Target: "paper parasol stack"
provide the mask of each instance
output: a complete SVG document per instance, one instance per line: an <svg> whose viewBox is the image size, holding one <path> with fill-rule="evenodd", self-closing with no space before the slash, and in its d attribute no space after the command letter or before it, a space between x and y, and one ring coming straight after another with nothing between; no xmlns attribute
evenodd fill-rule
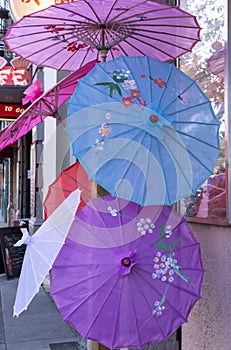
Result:
<svg viewBox="0 0 231 350"><path fill-rule="evenodd" d="M165 339L187 320L190 310L199 298L203 274L199 243L195 239L186 221L168 206L195 192L213 171L219 150L218 133L219 127L210 102L195 82L173 65L162 61L170 61L191 50L199 39L200 28L195 17L176 7L149 1L140 1L105 0L100 9L96 0L80 1L53 6L24 17L8 30L5 41L11 50L35 64L53 68L74 71L91 59L101 59L108 62L98 63L81 77L66 99L72 95L68 106L67 130L70 137L73 154L79 162L69 168L84 171L81 182L77 175L70 179L71 169L65 169L51 186L50 213L45 198L46 220L44 226L49 224L55 214L56 219L46 233L32 237L26 250L31 251L33 240L35 248L47 246L48 251L58 246L42 273L35 271L43 278L50 269L51 281L51 293L64 319L77 329L84 338L95 340L111 348L142 347L147 344ZM93 199L90 193L91 181L103 187L109 195ZM26 266L20 276L16 305L20 299L21 287L29 288L24 279ZM26 308L37 290L37 285L30 298L14 310L17 315ZM69 214L60 214L63 209L75 196L76 202ZM59 200L54 188L58 183L60 193ZM109 327L102 327L102 322L106 322ZM59 240L57 231L62 233ZM48 254L44 249L43 258Z"/></svg>

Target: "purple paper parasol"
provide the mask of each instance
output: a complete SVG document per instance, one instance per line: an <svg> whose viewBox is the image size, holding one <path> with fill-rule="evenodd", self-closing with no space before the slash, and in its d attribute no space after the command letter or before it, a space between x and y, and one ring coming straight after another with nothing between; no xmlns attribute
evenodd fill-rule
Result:
<svg viewBox="0 0 231 350"><path fill-rule="evenodd" d="M185 220L176 214L169 206L152 206L142 207L132 202L107 196L102 198L92 199L76 216L65 243L60 252L51 270L51 294L64 320L76 328L84 338L95 340L110 348L133 347L141 348L147 344L165 339L183 323L187 321L188 314L195 303L200 297L200 291L203 274L199 244L194 238Z"/></svg>

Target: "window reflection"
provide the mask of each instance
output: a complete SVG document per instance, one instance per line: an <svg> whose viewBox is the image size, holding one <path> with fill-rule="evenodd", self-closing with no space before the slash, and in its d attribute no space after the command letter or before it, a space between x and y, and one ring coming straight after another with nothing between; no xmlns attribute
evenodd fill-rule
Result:
<svg viewBox="0 0 231 350"><path fill-rule="evenodd" d="M226 54L226 48L224 28L224 0L180 0L180 7L194 15L195 15L201 28L201 41L195 46L191 52L181 57L179 61L180 69L196 81L205 94L210 100L216 116L220 123L220 130L219 134L220 142L220 153L214 170L214 174L202 185L195 195L180 201L179 205L181 214L191 218L195 221L220 224L224 224L226 219L226 184L225 161L225 127L224 104L224 81L225 77L224 70L224 65Z"/></svg>

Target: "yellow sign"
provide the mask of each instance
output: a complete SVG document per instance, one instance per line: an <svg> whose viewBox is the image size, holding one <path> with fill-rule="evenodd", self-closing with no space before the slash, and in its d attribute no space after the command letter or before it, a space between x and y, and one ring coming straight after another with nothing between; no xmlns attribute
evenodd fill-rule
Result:
<svg viewBox="0 0 231 350"><path fill-rule="evenodd" d="M23 17L23 16L28 15L32 13L46 8L52 5L56 5L57 4L73 2L73 0L23 0L9 0L11 14L14 21L17 21Z"/></svg>

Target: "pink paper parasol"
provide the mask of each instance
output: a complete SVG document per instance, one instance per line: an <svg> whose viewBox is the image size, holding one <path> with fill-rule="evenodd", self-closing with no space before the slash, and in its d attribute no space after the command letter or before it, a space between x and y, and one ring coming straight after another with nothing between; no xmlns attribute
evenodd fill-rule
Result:
<svg viewBox="0 0 231 350"><path fill-rule="evenodd" d="M227 46L226 43L223 47L214 53L212 55L208 60L207 63L208 68L210 72L224 79L224 66L225 62L226 46Z"/></svg>
<svg viewBox="0 0 231 350"><path fill-rule="evenodd" d="M179 8L149 0L93 0L89 1L79 0L79 1L50 6L46 9L41 10L24 17L9 28L4 39L9 49L20 56L28 59L36 65L49 67L61 70L73 71L83 64L94 58L112 59L124 55L135 56L146 55L164 61L172 60L191 50L194 45L199 41L200 28L195 17Z"/></svg>

